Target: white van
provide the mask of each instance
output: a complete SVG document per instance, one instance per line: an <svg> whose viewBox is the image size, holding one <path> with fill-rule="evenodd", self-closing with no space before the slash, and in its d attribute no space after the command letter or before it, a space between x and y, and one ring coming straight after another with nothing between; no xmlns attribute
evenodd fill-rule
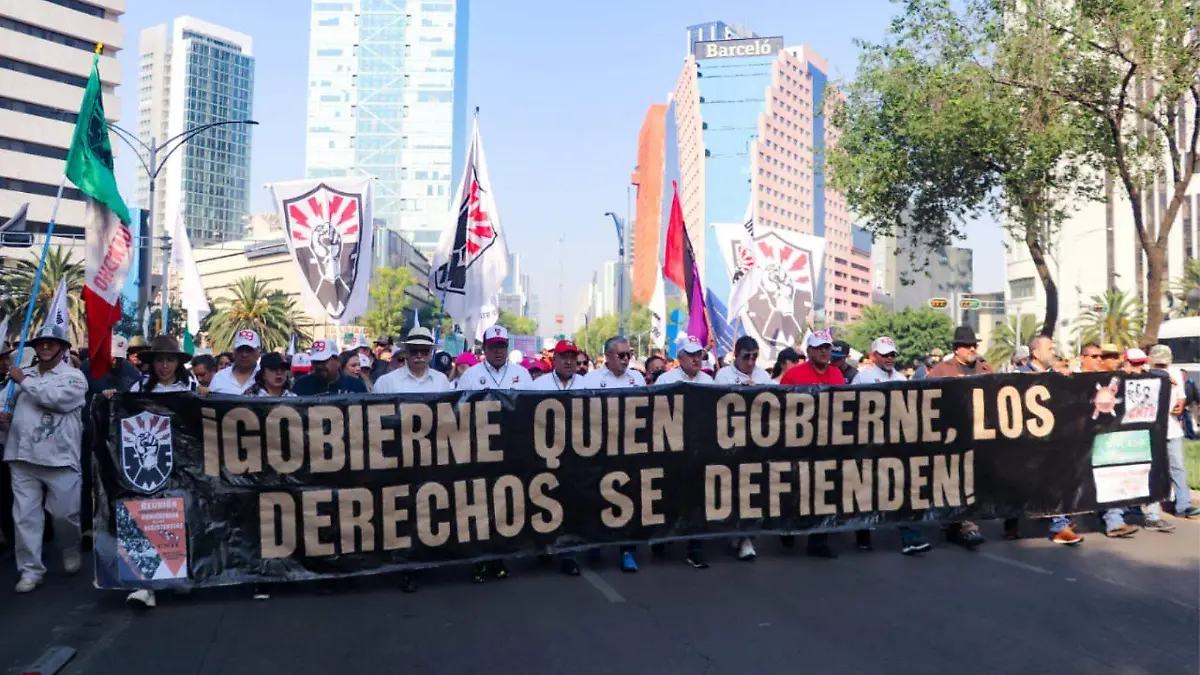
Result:
<svg viewBox="0 0 1200 675"><path fill-rule="evenodd" d="M1174 365L1182 369L1194 380L1200 375L1200 317L1186 317L1166 321L1161 324L1158 336L1158 342L1169 346L1172 352Z"/></svg>

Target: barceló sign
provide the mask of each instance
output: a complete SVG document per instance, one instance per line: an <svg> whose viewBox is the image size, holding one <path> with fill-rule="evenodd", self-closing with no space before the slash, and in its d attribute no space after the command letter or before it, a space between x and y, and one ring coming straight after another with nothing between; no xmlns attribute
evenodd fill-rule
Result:
<svg viewBox="0 0 1200 675"><path fill-rule="evenodd" d="M765 37L712 41L699 41L694 43L694 55L696 59L728 58L762 56L773 56L783 49L783 37Z"/></svg>

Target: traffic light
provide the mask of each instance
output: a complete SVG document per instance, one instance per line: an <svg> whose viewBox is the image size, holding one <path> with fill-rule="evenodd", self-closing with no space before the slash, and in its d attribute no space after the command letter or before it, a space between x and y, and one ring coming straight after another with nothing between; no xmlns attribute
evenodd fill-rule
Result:
<svg viewBox="0 0 1200 675"><path fill-rule="evenodd" d="M936 309L945 309L948 305L948 300L945 298L931 298L928 303L931 308Z"/></svg>

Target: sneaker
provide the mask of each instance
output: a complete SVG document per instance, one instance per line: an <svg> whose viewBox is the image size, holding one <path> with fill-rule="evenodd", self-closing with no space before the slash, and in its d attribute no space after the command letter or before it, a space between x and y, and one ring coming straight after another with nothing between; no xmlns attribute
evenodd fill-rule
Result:
<svg viewBox="0 0 1200 675"><path fill-rule="evenodd" d="M1169 533L1175 530L1176 526L1163 519L1146 519L1143 525L1144 529L1151 530L1163 533Z"/></svg>
<svg viewBox="0 0 1200 675"><path fill-rule="evenodd" d="M692 567L696 569L705 569L710 568L708 564L703 558L702 553L698 550L689 550L684 560Z"/></svg>
<svg viewBox="0 0 1200 675"><path fill-rule="evenodd" d="M260 584L254 584L252 598L255 600L262 601L270 598L270 593L267 586Z"/></svg>
<svg viewBox="0 0 1200 675"><path fill-rule="evenodd" d="M156 597L154 591L146 589L141 589L131 592L126 599L126 603L135 606L146 608L152 608L156 607Z"/></svg>
<svg viewBox="0 0 1200 675"><path fill-rule="evenodd" d="M495 561L491 563L491 574L493 578L498 580L507 579L509 576L509 572L503 561Z"/></svg>
<svg viewBox="0 0 1200 675"><path fill-rule="evenodd" d="M63 562L63 567L66 574L74 574L78 573L81 567L81 555L79 547L69 547L62 550Z"/></svg>
<svg viewBox="0 0 1200 675"><path fill-rule="evenodd" d="M403 572L400 574L399 585L400 590L404 593L414 593L417 589L416 572Z"/></svg>
<svg viewBox="0 0 1200 675"><path fill-rule="evenodd" d="M1021 537L1019 529L1019 519L1014 518L1004 520L1003 527L1004 535L1004 539L1012 541L1013 540L1019 540Z"/></svg>
<svg viewBox="0 0 1200 675"><path fill-rule="evenodd" d="M488 566L486 562L478 562L473 565L472 579L473 583L481 584L486 581L488 574Z"/></svg>
<svg viewBox="0 0 1200 675"><path fill-rule="evenodd" d="M906 532L901 535L902 544L901 551L903 555L913 555L931 550L931 545L924 540L919 534L915 533L910 534Z"/></svg>
<svg viewBox="0 0 1200 675"><path fill-rule="evenodd" d="M42 584L42 578L26 574L23 574L14 589L16 593L30 593Z"/></svg>
<svg viewBox="0 0 1200 675"><path fill-rule="evenodd" d="M1053 543L1072 546L1083 542L1084 538L1078 534L1070 527L1067 527L1062 530L1053 534L1052 539Z"/></svg>
<svg viewBox="0 0 1200 675"><path fill-rule="evenodd" d="M969 526L966 524L957 524L957 527L951 527L947 532L947 540L950 542L973 551L980 545L987 541L973 524Z"/></svg>
<svg viewBox="0 0 1200 675"><path fill-rule="evenodd" d="M866 551L873 551L873 545L871 539L871 530L857 530L855 534L856 545L859 550Z"/></svg>
<svg viewBox="0 0 1200 675"><path fill-rule="evenodd" d="M1132 536L1138 532L1139 528L1124 523L1116 528L1110 529L1105 532L1106 536L1112 538L1127 538Z"/></svg>
<svg viewBox="0 0 1200 675"><path fill-rule="evenodd" d="M738 549L737 556L739 560L746 561L753 561L756 557L756 552L754 548L753 543L748 537L741 540Z"/></svg>
<svg viewBox="0 0 1200 675"><path fill-rule="evenodd" d="M560 570L562 574L569 576L580 576L581 572L580 568L576 560L572 558L564 558L560 565Z"/></svg>
<svg viewBox="0 0 1200 675"><path fill-rule="evenodd" d="M638 565L634 555L632 552L625 552L622 554L621 565L621 570L626 573L634 573L638 572Z"/></svg>
<svg viewBox="0 0 1200 675"><path fill-rule="evenodd" d="M1174 516L1178 518L1191 519L1200 518L1200 507L1191 507L1181 512L1176 512Z"/></svg>

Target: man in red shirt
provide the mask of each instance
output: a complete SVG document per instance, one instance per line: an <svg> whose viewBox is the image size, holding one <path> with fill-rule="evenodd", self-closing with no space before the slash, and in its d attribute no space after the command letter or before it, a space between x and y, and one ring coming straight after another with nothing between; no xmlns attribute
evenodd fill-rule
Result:
<svg viewBox="0 0 1200 675"><path fill-rule="evenodd" d="M831 367L832 357L832 340L830 331L826 329L812 333L806 345L807 360L793 367L786 371L780 381L780 385L842 385L847 383L843 374L839 369Z"/></svg>
<svg viewBox="0 0 1200 675"><path fill-rule="evenodd" d="M780 380L780 385L844 385L846 382L842 372L831 365L833 340L829 329L811 333L806 344L807 360L787 370ZM823 533L809 535L807 546L807 554L814 557L835 558L836 554L828 544L828 535ZM793 535L782 535L781 541L785 547L790 547L794 541Z"/></svg>

